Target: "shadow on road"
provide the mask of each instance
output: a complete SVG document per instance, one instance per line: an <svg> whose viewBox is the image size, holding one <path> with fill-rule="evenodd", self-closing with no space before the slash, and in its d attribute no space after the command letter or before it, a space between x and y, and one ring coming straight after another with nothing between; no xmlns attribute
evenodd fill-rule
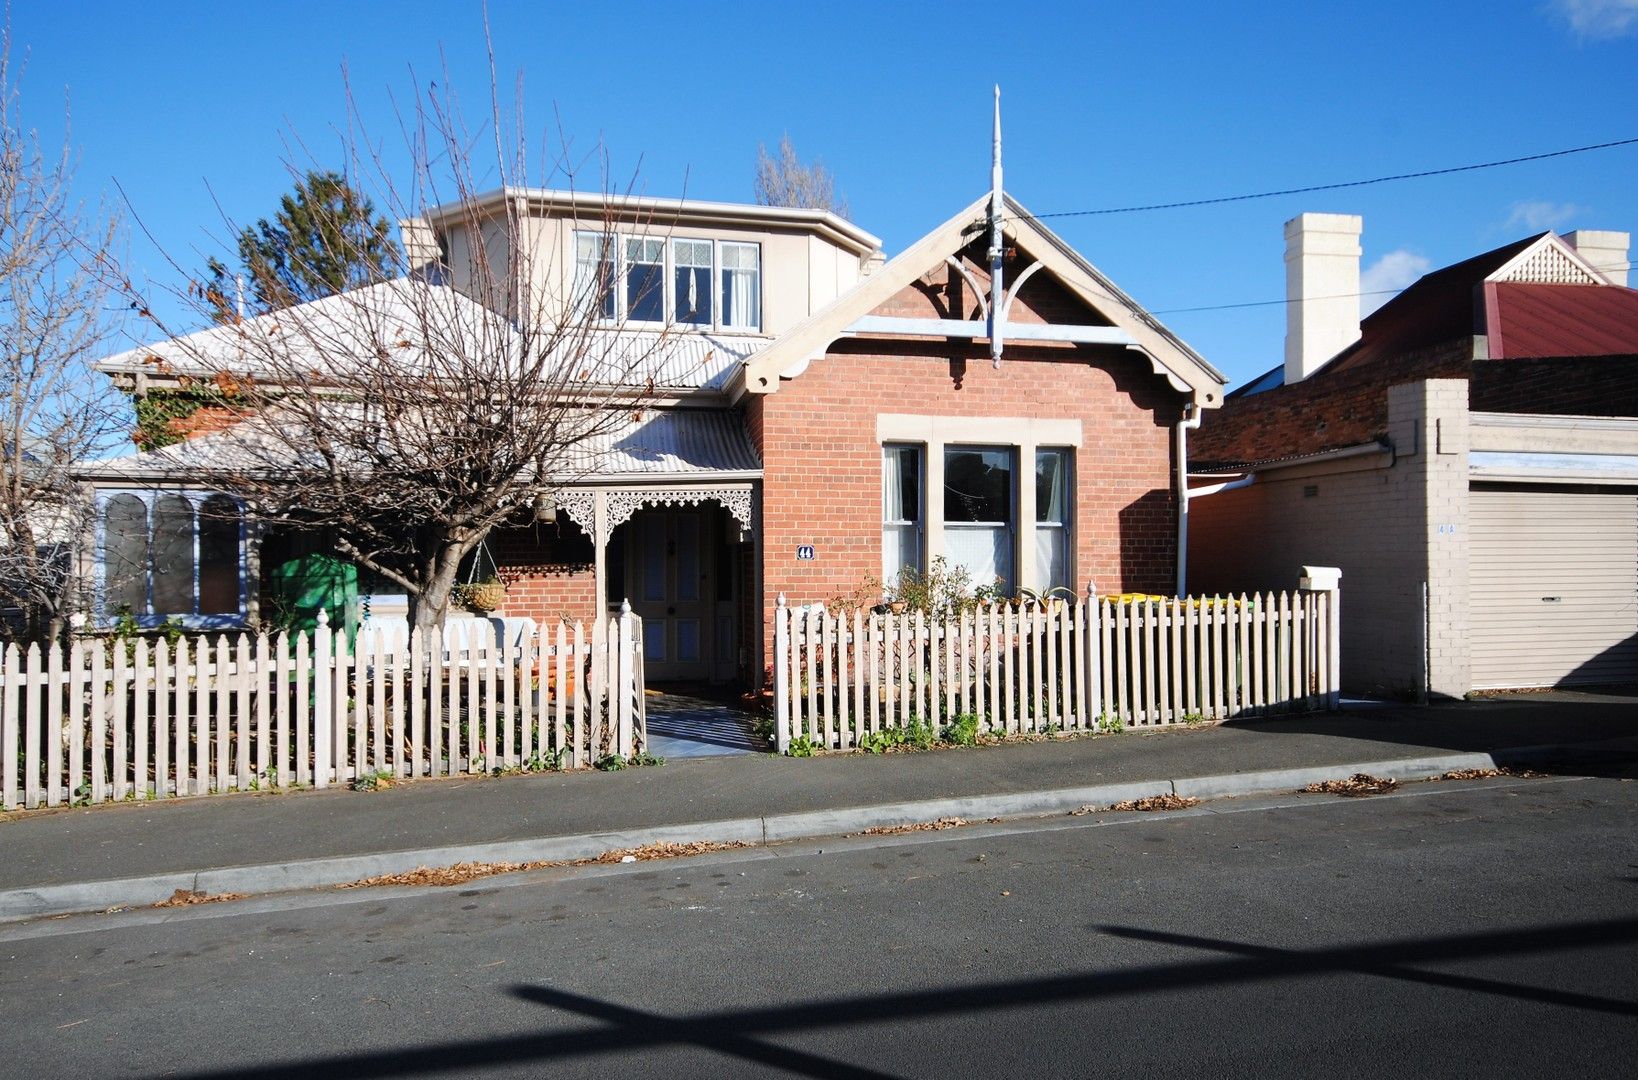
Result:
<svg viewBox="0 0 1638 1080"><path fill-rule="evenodd" d="M783 1034L901 1020L1143 996L1177 990L1348 973L1415 982L1466 993L1487 994L1611 1016L1638 1017L1638 1002L1430 969L1433 965L1638 943L1638 919L1613 920L1312 949L1291 949L1122 926L1090 927L1094 933L1223 955L1177 963L905 993L862 995L752 1009L669 1016L546 986L518 985L508 991L515 998L558 1012L557 1020L592 1020L596 1027L283 1062L193 1075L238 1080L299 1075L318 1077L388 1077L554 1061L591 1055L626 1054L675 1045L712 1050L729 1058L813 1077L878 1078L892 1075L766 1040Z"/></svg>

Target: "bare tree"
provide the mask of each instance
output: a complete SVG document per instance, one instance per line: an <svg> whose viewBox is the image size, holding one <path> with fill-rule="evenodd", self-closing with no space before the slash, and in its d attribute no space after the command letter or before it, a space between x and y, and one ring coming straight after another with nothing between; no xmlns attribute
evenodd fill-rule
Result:
<svg viewBox="0 0 1638 1080"><path fill-rule="evenodd" d="M88 366L109 334L106 287L118 224L103 208L86 209L73 195L74 153L66 130L62 147L47 151L37 133L23 126L8 23L0 43L0 379L5 384L0 403L0 602L8 635L37 639L61 635L66 616L78 606L74 555L88 519L89 501L71 475L71 465L99 451L113 430L114 402L103 380L92 376Z"/></svg>
<svg viewBox="0 0 1638 1080"><path fill-rule="evenodd" d="M208 388L217 405L243 417L233 429L166 449L178 474L236 495L262 525L320 531L341 555L407 591L415 627L439 625L446 616L463 565L495 526L534 514L551 515L557 489L596 468L599 451L640 410L651 391L649 369L667 341L663 332L627 332L614 320L614 215L623 198L605 187L574 238L579 256L567 262L528 229L519 193L532 188L523 140L499 134L509 129L494 94L482 137L464 124L446 77L401 114L402 145L393 149L413 162L406 176L394 178L349 96L348 182L405 225L407 275L366 281L326 298L172 339L148 350L149 382ZM546 171L572 189L574 165L560 149ZM202 322L213 314L210 289L187 288ZM372 265L358 252L331 249L327 255L357 266ZM326 239L332 249L356 242L352 233L340 232ZM623 229L643 228L628 215Z"/></svg>
<svg viewBox="0 0 1638 1080"><path fill-rule="evenodd" d="M764 143L758 145L754 193L755 201L762 205L829 210L845 218L849 217L849 209L846 199L837 193L834 177L818 158L807 164L800 160L788 135L783 135L775 155L770 155Z"/></svg>

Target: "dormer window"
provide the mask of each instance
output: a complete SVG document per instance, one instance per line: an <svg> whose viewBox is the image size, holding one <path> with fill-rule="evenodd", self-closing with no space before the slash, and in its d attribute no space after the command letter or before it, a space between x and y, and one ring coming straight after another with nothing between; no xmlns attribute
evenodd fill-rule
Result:
<svg viewBox="0 0 1638 1080"><path fill-rule="evenodd" d="M676 322L694 325L709 326L713 321L712 300L713 242L709 240L677 239L672 241L673 265L673 307Z"/></svg>
<svg viewBox="0 0 1638 1080"><path fill-rule="evenodd" d="M575 269L574 292L580 310L589 310L593 318L633 323L756 332L761 329L760 244L681 237L667 239L644 236L611 236L601 233L579 232L575 233Z"/></svg>

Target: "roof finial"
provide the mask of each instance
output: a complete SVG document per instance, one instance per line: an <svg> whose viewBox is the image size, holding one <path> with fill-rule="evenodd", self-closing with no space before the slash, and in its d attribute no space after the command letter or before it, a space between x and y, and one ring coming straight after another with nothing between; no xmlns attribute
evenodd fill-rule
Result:
<svg viewBox="0 0 1638 1080"><path fill-rule="evenodd" d="M989 214L990 236L989 250L991 298L989 305L989 323L990 350L993 366L999 368L1003 346L1001 327L1003 298L1002 265L1004 252L1002 228L1003 198L1003 180L1001 146L1001 116L1000 89L998 83L994 88L994 107L992 141L992 183Z"/></svg>

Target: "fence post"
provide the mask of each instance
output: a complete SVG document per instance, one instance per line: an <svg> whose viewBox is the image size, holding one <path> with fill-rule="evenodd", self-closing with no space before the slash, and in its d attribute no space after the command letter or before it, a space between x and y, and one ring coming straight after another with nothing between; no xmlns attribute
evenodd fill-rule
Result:
<svg viewBox="0 0 1638 1080"><path fill-rule="evenodd" d="M790 711L788 699L790 688L789 657L789 613L785 595L781 592L777 598L774 620L775 630L774 691L776 722L776 753L783 754L788 751L790 742Z"/></svg>
<svg viewBox="0 0 1638 1080"><path fill-rule="evenodd" d="M635 686L634 673L635 659L633 655L634 639L632 621L634 617L628 600L623 600L620 611L618 634L618 655L619 675L617 685L617 692L619 696L618 729L618 753L629 759L633 754L633 697Z"/></svg>
<svg viewBox="0 0 1638 1080"><path fill-rule="evenodd" d="M321 608L317 614L313 637L314 705L312 722L314 755L313 784L315 788L328 787L331 779L331 753L333 746L332 727L336 720L331 698L333 675L331 667L331 653L332 637L327 612Z"/></svg>
<svg viewBox="0 0 1638 1080"><path fill-rule="evenodd" d="M1325 709L1332 710L1340 709L1340 568L1304 566L1299 586L1303 590L1325 594L1325 632L1327 640L1323 642L1324 656L1319 662L1325 666Z"/></svg>

